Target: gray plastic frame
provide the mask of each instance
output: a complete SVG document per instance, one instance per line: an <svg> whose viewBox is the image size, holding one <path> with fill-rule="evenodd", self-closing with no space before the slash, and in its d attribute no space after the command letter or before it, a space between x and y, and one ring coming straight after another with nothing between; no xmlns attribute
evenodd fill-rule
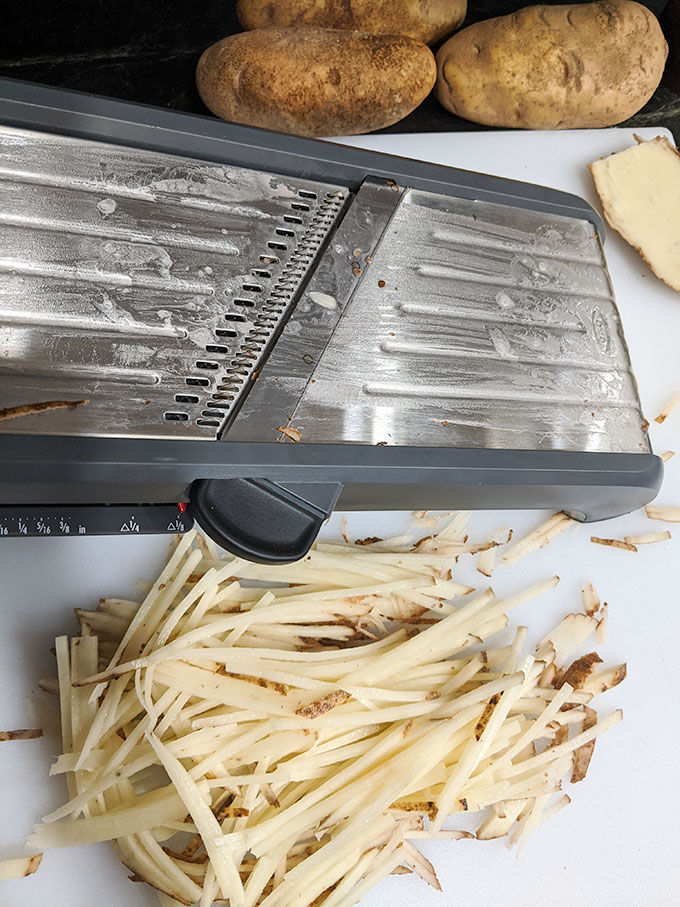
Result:
<svg viewBox="0 0 680 907"><path fill-rule="evenodd" d="M190 484L197 479L264 478L282 485L310 486L307 498L313 498L315 487L343 484L336 508L349 510L449 509L567 509L576 519L592 521L616 516L640 507L652 500L662 483L663 462L652 454L611 454L586 452L485 450L304 444L140 440L18 435L0 436L0 505L127 503L147 504L188 501Z"/></svg>
<svg viewBox="0 0 680 907"><path fill-rule="evenodd" d="M347 510L473 508L562 508L583 521L614 517L647 504L658 492L663 474L662 460L651 454L614 454L556 451L480 450L367 446L342 444L223 443L19 435L0 436L0 505L156 504L188 500L191 483L198 479L261 478L286 485L309 486L312 499L315 487L343 484L336 507ZM479 199L590 220L604 238L603 222L584 200L563 192L475 173L232 124L206 118L5 79L0 80L0 121L21 128L38 129L280 172L321 181L340 181L354 190L368 177L392 179L397 183L455 196Z"/></svg>

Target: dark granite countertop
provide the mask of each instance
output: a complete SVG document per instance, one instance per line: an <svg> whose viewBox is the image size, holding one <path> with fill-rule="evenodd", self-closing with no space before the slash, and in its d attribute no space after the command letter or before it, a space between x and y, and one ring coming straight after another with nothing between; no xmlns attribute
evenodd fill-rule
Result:
<svg viewBox="0 0 680 907"><path fill-rule="evenodd" d="M240 29L230 0L176 0L172 3L150 0L142 4L128 0L111 4L102 0L91 0L86 4L73 0L63 0L58 4L45 4L39 0L23 0L17 23L0 35L0 75L196 113L208 114L195 89L194 72L199 55L209 44ZM680 100L678 75L675 64L670 78L662 83L645 107L621 126L664 126L671 129L680 147ZM450 115L431 95L414 113L382 132L429 132L477 130L488 128ZM500 4L492 0L471 0L469 21L498 14ZM513 8L527 4L505 0Z"/></svg>

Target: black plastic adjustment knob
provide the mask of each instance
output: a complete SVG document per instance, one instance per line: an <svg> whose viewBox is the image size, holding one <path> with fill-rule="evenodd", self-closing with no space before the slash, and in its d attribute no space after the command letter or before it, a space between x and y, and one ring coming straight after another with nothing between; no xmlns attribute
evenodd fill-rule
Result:
<svg viewBox="0 0 680 907"><path fill-rule="evenodd" d="M190 491L190 504L192 514L199 525L216 543L236 555L257 563L270 564L290 563L305 556L338 498L342 485L293 486L295 490L265 479L235 478L193 481Z"/></svg>

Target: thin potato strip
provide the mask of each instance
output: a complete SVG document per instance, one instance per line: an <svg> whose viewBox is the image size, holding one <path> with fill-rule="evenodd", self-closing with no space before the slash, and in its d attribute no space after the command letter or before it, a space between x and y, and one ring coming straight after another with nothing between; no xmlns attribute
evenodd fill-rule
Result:
<svg viewBox="0 0 680 907"><path fill-rule="evenodd" d="M178 819L186 813L186 809L173 787L169 785L166 789L138 797L135 805L88 818L72 821L37 825L33 834L28 839L29 846L41 849L57 848L94 843L121 837L162 826L170 821Z"/></svg>
<svg viewBox="0 0 680 907"><path fill-rule="evenodd" d="M508 769L507 774L509 776L531 769L541 767L562 756L570 753L599 736L621 721L624 716L620 708L589 729L578 734L574 738L531 758L526 760L521 765L515 765Z"/></svg>
<svg viewBox="0 0 680 907"><path fill-rule="evenodd" d="M680 403L680 391L676 391L668 401L659 414L655 417L654 421L661 425L677 407Z"/></svg>
<svg viewBox="0 0 680 907"><path fill-rule="evenodd" d="M178 760L172 755L164 744L153 734L148 734L147 738L156 753L195 824L210 858L212 867L223 896L229 898L234 907L241 907L244 903L244 892L241 878L227 849L218 845L222 837L222 829L190 775Z"/></svg>
<svg viewBox="0 0 680 907"><path fill-rule="evenodd" d="M575 522L562 511L552 516L527 536L510 546L501 558L502 565L507 566L515 563L524 557L546 544Z"/></svg>
<svg viewBox="0 0 680 907"><path fill-rule="evenodd" d="M651 544L668 540L672 537L670 531L666 530L666 531L651 533L646 533L635 535L624 536L624 541L629 544L636 546L638 545Z"/></svg>
<svg viewBox="0 0 680 907"><path fill-rule="evenodd" d="M645 507L645 511L648 518L668 522L680 522L680 507L655 505L649 505Z"/></svg>

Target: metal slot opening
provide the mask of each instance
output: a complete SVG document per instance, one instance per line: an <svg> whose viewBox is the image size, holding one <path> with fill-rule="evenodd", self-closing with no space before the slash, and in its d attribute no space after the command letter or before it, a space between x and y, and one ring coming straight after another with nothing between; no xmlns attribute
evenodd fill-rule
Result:
<svg viewBox="0 0 680 907"><path fill-rule="evenodd" d="M219 368L219 363L207 360L199 360L195 362L195 366L200 369L215 370Z"/></svg>
<svg viewBox="0 0 680 907"><path fill-rule="evenodd" d="M225 346L216 344L208 344L205 348L207 352L219 354L226 354L229 352L229 348Z"/></svg>
<svg viewBox="0 0 680 907"><path fill-rule="evenodd" d="M185 422L189 420L188 414L184 412L165 412L164 415L165 420L172 421Z"/></svg>
<svg viewBox="0 0 680 907"><path fill-rule="evenodd" d="M279 250L283 251L287 250L287 245L283 243L271 241L266 244L270 248Z"/></svg>
<svg viewBox="0 0 680 907"><path fill-rule="evenodd" d="M199 398L197 395L189 394L175 394L175 402L182 403L190 404L194 404L199 402Z"/></svg>
<svg viewBox="0 0 680 907"><path fill-rule="evenodd" d="M292 209L297 210L308 212L311 210L309 205L304 203L294 202L290 204Z"/></svg>
<svg viewBox="0 0 680 907"><path fill-rule="evenodd" d="M252 269L251 272L252 275L261 278L268 279L272 276L270 271L262 269Z"/></svg>
<svg viewBox="0 0 680 907"><path fill-rule="evenodd" d="M219 337L224 337L235 338L238 336L238 332L231 329L227 329L217 328L214 333Z"/></svg>
<svg viewBox="0 0 680 907"><path fill-rule="evenodd" d="M253 300L241 298L234 298L233 302L235 305L247 307L254 307L255 304Z"/></svg>
<svg viewBox="0 0 680 907"><path fill-rule="evenodd" d="M294 215L283 215L283 219L285 222L297 224L302 224L303 222L302 218L298 216Z"/></svg>
<svg viewBox="0 0 680 907"><path fill-rule="evenodd" d="M225 399L226 400L212 400L207 402L207 407L216 409L220 410L224 410L229 409L231 405L229 401Z"/></svg>
<svg viewBox="0 0 680 907"><path fill-rule="evenodd" d="M198 377L185 377L185 383L190 386L197 386L206 387L210 386L210 380L206 378Z"/></svg>
<svg viewBox="0 0 680 907"><path fill-rule="evenodd" d="M275 232L277 235L287 237L295 237L295 233L294 231L282 228L277 228Z"/></svg>
<svg viewBox="0 0 680 907"><path fill-rule="evenodd" d="M258 293L262 292L262 286L257 284L245 284L245 282L242 286L243 291Z"/></svg>
<svg viewBox="0 0 680 907"><path fill-rule="evenodd" d="M275 264L279 263L279 259L275 256L260 256L259 259L260 263L265 264Z"/></svg>
<svg viewBox="0 0 680 907"><path fill-rule="evenodd" d="M197 425L201 426L220 427L220 421L213 419L197 419L196 422Z"/></svg>
<svg viewBox="0 0 680 907"><path fill-rule="evenodd" d="M301 189L298 193L300 197L312 199L317 199L317 194L313 191Z"/></svg>
<svg viewBox="0 0 680 907"><path fill-rule="evenodd" d="M245 315L234 313L224 313L225 320L235 322L244 322L247 320Z"/></svg>

